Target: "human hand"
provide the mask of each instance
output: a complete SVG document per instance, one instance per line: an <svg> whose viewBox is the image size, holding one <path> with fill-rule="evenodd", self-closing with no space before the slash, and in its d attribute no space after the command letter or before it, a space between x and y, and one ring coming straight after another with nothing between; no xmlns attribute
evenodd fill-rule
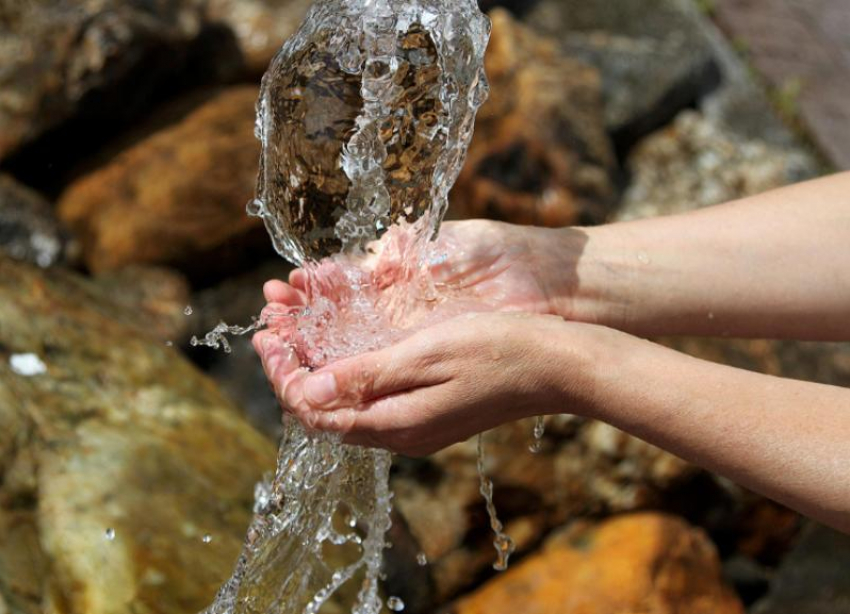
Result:
<svg viewBox="0 0 850 614"><path fill-rule="evenodd" d="M520 226L485 220L469 220L443 223L434 253L442 256L432 264L431 273L435 281L451 290L454 296L487 305L489 310L518 311L569 316L570 305L577 283L575 268L586 241L585 231L574 229L554 229ZM287 303L291 300L306 301L307 279L304 271L299 269L290 274L289 284L297 293L292 293L282 281L272 281L265 287L267 298L271 303Z"/></svg>
<svg viewBox="0 0 850 614"><path fill-rule="evenodd" d="M312 373L300 368L292 352L269 339L267 330L254 338L267 373L283 406L309 428L343 433L347 443L383 448L411 456L425 455L509 421L544 413L557 412L568 406L573 413L590 404L592 389L593 348L606 329L588 325L569 323L557 317L517 313L478 313L459 316L417 333L394 346L338 361Z"/></svg>

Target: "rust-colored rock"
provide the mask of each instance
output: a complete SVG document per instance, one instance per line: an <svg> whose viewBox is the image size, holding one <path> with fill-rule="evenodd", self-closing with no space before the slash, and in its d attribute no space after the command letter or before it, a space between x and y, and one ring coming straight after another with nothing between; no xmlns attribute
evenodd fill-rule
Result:
<svg viewBox="0 0 850 614"><path fill-rule="evenodd" d="M563 55L555 42L519 24L503 9L491 11L493 27L485 65L491 88L490 97L480 110L466 164L453 191L450 212L453 217L487 217L517 223L559 226L603 220L615 197L610 175L613 161L610 143L605 128L599 75L595 69Z"/></svg>
<svg viewBox="0 0 850 614"><path fill-rule="evenodd" d="M260 147L253 134L257 89L250 85L219 91L182 119L142 139L121 152L105 165L75 181L62 196L59 205L59 215L80 238L86 263L95 272L114 270L130 264L166 264L185 269L226 268L227 248L232 249L262 225L260 220L246 216L245 205L253 194Z"/></svg>
<svg viewBox="0 0 850 614"><path fill-rule="evenodd" d="M715 548L702 531L691 527L679 518L651 513L643 513L615 518L594 526L579 526L552 537L543 550L518 564L454 606L453 614L661 614L743 614L743 608L737 597L722 581L720 562Z"/></svg>

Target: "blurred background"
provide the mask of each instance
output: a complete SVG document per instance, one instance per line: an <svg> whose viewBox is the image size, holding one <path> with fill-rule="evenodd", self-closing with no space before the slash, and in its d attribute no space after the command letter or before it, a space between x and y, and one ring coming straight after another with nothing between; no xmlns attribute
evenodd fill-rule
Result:
<svg viewBox="0 0 850 614"><path fill-rule="evenodd" d="M235 562L250 516L253 483L274 466L280 415L247 339L235 339L231 354L189 347L190 336L207 332L220 321L245 325L261 311L261 282L288 274L288 265L274 254L260 219L245 216L245 203L252 198L260 150L252 132L259 79L281 42L295 30L310 3L306 0L0 0L0 613L194 613L208 605ZM481 0L494 25L487 59L492 95L480 113L467 163L452 195L450 218L481 217L538 225L592 224L666 214L706 206L850 167L850 3L844 0ZM386 573L387 594L401 596L408 612L587 614L835 614L850 613L850 540L606 425L565 415L549 421L539 454L530 454L531 424L506 425L486 437L497 508L520 551L509 574L494 575L492 538L478 490L474 447L460 444L425 460L398 459L393 476L396 506ZM850 386L850 346L764 341L677 339L661 341L695 356L776 375Z"/></svg>

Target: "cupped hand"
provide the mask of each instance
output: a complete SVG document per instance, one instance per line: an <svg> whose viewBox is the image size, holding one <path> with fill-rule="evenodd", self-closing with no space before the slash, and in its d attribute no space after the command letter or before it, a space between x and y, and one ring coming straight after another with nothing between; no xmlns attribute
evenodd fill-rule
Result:
<svg viewBox="0 0 850 614"><path fill-rule="evenodd" d="M585 340L595 326L569 323L557 317L522 313L478 313L459 316L419 332L392 347L338 361L312 373L300 368L293 354L260 333L255 339L266 369L283 405L309 428L343 433L347 443L383 448L411 456L426 455L503 423L537 414L561 411L567 404L574 410L588 403L591 389L588 344Z"/></svg>

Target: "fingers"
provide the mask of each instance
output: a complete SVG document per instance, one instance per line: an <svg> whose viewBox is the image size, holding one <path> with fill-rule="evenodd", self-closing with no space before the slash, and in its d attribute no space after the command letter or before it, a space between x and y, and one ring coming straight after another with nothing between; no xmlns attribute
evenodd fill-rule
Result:
<svg viewBox="0 0 850 614"><path fill-rule="evenodd" d="M284 342L274 331L264 330L255 334L252 339L252 343L261 359L265 373L277 392L283 380L299 369L301 365L293 348Z"/></svg>
<svg viewBox="0 0 850 614"><path fill-rule="evenodd" d="M306 292L307 280L307 275L303 269L295 269L289 273L289 284L298 290L302 292Z"/></svg>
<svg viewBox="0 0 850 614"><path fill-rule="evenodd" d="M288 384L284 397L285 404L290 408L304 410L333 410L357 407L383 397L423 386L431 386L445 381L438 363L432 358L430 349L412 340L408 340L392 347L342 360L312 373L302 373Z"/></svg>
<svg viewBox="0 0 850 614"><path fill-rule="evenodd" d="M304 305L306 302L303 292L289 284L278 280L270 280L264 284L263 291L265 298L268 303L279 303L289 305Z"/></svg>

